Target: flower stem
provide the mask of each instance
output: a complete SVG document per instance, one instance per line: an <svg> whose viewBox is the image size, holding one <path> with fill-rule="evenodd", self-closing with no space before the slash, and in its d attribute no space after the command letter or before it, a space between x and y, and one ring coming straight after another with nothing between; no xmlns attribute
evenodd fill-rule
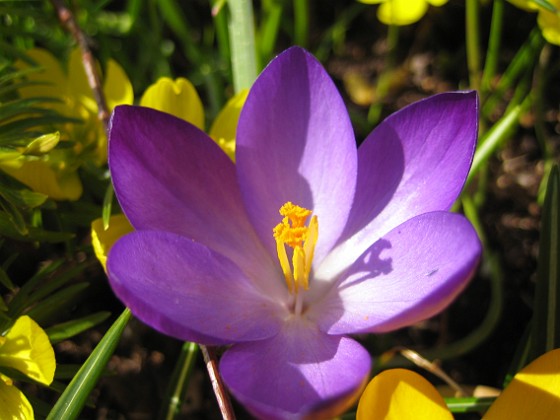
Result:
<svg viewBox="0 0 560 420"><path fill-rule="evenodd" d="M479 37L479 0L466 0L466 34L467 64L469 72L469 77L470 87L473 89L480 90L480 80L479 76L480 72Z"/></svg>
<svg viewBox="0 0 560 420"><path fill-rule="evenodd" d="M185 342L182 347L181 352L176 364L176 367L170 382L167 393L167 398L168 404L160 414L159 419L173 420L178 412L181 404L185 389L187 385L195 363L198 353L198 345L190 342Z"/></svg>
<svg viewBox="0 0 560 420"><path fill-rule="evenodd" d="M213 388L222 416L224 420L235 420L235 415L227 392L218 371L217 359L214 347L209 346L199 345L200 349L202 353Z"/></svg>
<svg viewBox="0 0 560 420"><path fill-rule="evenodd" d="M496 73L498 63L500 46L504 8L504 0L494 0L493 4L492 17L488 48L482 79L482 88L484 92L488 92L490 90L492 81Z"/></svg>
<svg viewBox="0 0 560 420"><path fill-rule="evenodd" d="M93 95L98 107L98 117L102 122L106 131L107 130L110 114L103 91L102 86L101 78L97 70L95 60L88 43L85 35L78 24L71 10L64 4L63 0L50 0L57 13L59 19L64 28L71 34L77 43L82 53L83 66L87 77L88 82L93 92Z"/></svg>
<svg viewBox="0 0 560 420"><path fill-rule="evenodd" d="M230 12L229 27L231 51L232 68L234 88L235 92L237 93L244 89L250 88L257 76L257 63L255 41L255 32L254 28L252 2L249 0L229 0L228 3Z"/></svg>

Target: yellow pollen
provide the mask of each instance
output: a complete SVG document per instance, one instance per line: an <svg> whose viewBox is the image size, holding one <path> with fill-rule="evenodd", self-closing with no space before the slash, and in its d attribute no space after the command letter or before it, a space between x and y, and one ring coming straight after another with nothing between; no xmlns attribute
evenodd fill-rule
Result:
<svg viewBox="0 0 560 420"><path fill-rule="evenodd" d="M313 216L307 226L305 224L313 212L290 202L286 202L279 211L283 217L282 222L277 225L273 230L273 235L276 241L278 258L290 293L296 294L301 287L306 291L309 287L309 279L315 246L318 238L318 223L317 216ZM286 245L293 249L292 260L291 266L286 249Z"/></svg>

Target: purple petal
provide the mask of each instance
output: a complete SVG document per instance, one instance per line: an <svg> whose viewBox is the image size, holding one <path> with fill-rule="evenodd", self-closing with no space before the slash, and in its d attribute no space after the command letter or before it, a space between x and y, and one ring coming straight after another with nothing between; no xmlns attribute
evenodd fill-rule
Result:
<svg viewBox="0 0 560 420"><path fill-rule="evenodd" d="M355 199L348 225L339 243L346 240L341 249L333 254L333 259L346 262L353 261L379 238L408 219L426 212L449 209L458 196L463 186L470 167L476 143L478 123L478 102L476 91L439 94L413 104L388 117L372 132L358 150L358 177Z"/></svg>
<svg viewBox="0 0 560 420"><path fill-rule="evenodd" d="M354 193L357 164L355 138L345 106L334 84L319 62L303 49L295 47L287 50L270 63L252 87L241 114L237 131L236 159L240 185L249 215L259 235L272 254L277 255L271 229L281 221L278 211L284 203L289 201L314 211L319 220L320 234L315 253L315 262L319 262L330 249L339 236L346 222Z"/></svg>
<svg viewBox="0 0 560 420"><path fill-rule="evenodd" d="M222 150L204 133L189 123L168 114L142 107L121 106L115 109L111 122L109 150L109 163L116 194L125 214L135 228L141 230L161 230L181 234L207 246L231 259L252 277L266 279L265 273L270 273L273 262L258 239L246 216L236 179L235 166Z"/></svg>
<svg viewBox="0 0 560 420"><path fill-rule="evenodd" d="M300 318L288 322L281 333L271 339L257 342L235 345L224 354L220 362L220 373L233 395L257 417L267 419L288 419L302 418L308 415L321 413L321 418L331 418L348 408L355 400L367 379L371 364L369 354L354 340L344 337L329 336L317 330L316 326L308 323Z"/></svg>
<svg viewBox="0 0 560 420"><path fill-rule="evenodd" d="M136 317L159 331L180 339L209 344L222 344L268 338L280 330L282 312L278 303L259 293L233 262L206 247L181 236L166 232L148 231L137 231L124 236L114 245L109 254L107 266L110 283L115 293L131 310Z"/></svg>
<svg viewBox="0 0 560 420"><path fill-rule="evenodd" d="M375 243L352 265L321 303L312 307L309 316L318 322L322 330L331 334L341 334L365 332L385 332L407 326L435 315L449 305L465 287L475 271L481 250L480 242L472 226L463 216L445 212L432 212L414 218L397 227Z"/></svg>

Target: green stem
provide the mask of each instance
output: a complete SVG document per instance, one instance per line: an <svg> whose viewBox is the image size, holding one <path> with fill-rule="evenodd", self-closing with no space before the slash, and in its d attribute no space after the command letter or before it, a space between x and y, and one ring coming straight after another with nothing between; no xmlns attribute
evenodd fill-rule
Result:
<svg viewBox="0 0 560 420"><path fill-rule="evenodd" d="M469 79L470 87L473 89L480 90L480 60L479 47L480 43L479 38L479 0L466 0L466 36L467 64L469 72Z"/></svg>
<svg viewBox="0 0 560 420"><path fill-rule="evenodd" d="M167 407L162 410L159 417L160 419L173 420L178 412L179 412L184 392L187 386L196 361L199 350L197 343L185 342L182 347L180 355L176 363L175 368L168 389L166 401L168 401Z"/></svg>
<svg viewBox="0 0 560 420"><path fill-rule="evenodd" d="M490 28L490 32L488 48L485 65L482 78L482 86L483 92L488 92L491 88L492 81L495 76L498 64L501 39L504 5L504 0L494 0L493 4L492 19Z"/></svg>
<svg viewBox="0 0 560 420"><path fill-rule="evenodd" d="M293 0L294 16L294 44L307 48L308 39L309 17L309 4L308 0Z"/></svg>
<svg viewBox="0 0 560 420"><path fill-rule="evenodd" d="M257 63L255 43L255 35L252 4L251 0L229 0L228 2L230 13L229 27L233 80L235 93L237 93L244 89L249 89L252 85L257 75Z"/></svg>

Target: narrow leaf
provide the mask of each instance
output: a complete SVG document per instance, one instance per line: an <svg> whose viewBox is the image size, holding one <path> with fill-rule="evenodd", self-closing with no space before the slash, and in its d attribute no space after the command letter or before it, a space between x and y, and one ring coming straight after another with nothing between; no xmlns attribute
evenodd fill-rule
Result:
<svg viewBox="0 0 560 420"><path fill-rule="evenodd" d="M64 419L71 420L78 417L85 404L90 393L95 386L99 378L103 372L107 363L112 355L127 324L131 316L130 310L125 309L121 315L110 328L88 358L61 396L49 414L46 420Z"/></svg>
<svg viewBox="0 0 560 420"><path fill-rule="evenodd" d="M560 212L560 178L558 165L553 165L548 181L542 216L536 287L533 319L531 335L530 361L553 349L560 347Z"/></svg>

